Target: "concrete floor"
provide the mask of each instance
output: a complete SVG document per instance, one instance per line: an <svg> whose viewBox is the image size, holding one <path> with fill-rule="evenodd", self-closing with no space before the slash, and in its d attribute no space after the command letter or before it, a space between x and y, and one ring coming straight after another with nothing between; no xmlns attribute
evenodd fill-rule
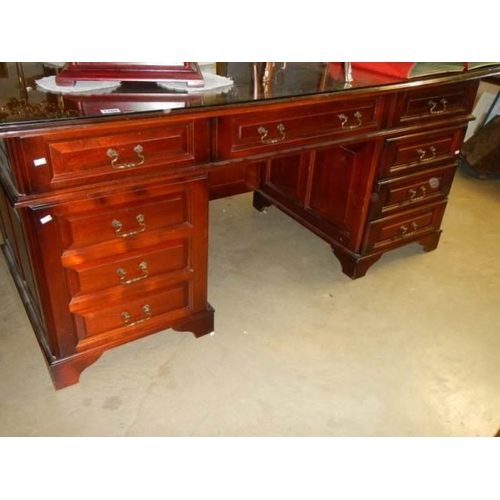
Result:
<svg viewBox="0 0 500 500"><path fill-rule="evenodd" d="M79 384L55 392L32 331L2 257L0 261L0 434L4 436L493 436L500 426L500 179L478 180L462 167L457 174L444 220L440 247L427 255L415 244L383 256L362 279L352 281L341 273L340 266L327 245L273 207L261 214L252 209L249 194L211 203L209 299L216 310L216 335L195 339L192 335L166 331L107 352L83 373Z"/></svg>

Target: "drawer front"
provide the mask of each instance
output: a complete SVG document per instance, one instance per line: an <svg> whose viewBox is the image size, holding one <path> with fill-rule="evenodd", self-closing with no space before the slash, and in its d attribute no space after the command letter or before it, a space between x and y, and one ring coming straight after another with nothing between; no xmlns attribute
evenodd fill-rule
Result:
<svg viewBox="0 0 500 500"><path fill-rule="evenodd" d="M40 137L23 139L22 144L27 182L26 191L33 193L78 186L103 181L109 181L143 175L171 173L191 168L209 159L209 139L208 122L191 120L169 125L142 126L138 124L133 128L89 132L85 128L79 132L60 134L50 134Z"/></svg>
<svg viewBox="0 0 500 500"><path fill-rule="evenodd" d="M414 89L399 93L396 98L395 110L393 114L393 119L392 126L396 126L408 124L422 123L455 118L461 115L468 116L473 107L477 87L477 83L473 82L466 82L456 84L436 86L430 88Z"/></svg>
<svg viewBox="0 0 500 500"><path fill-rule="evenodd" d="M184 281L161 289L126 302L117 302L107 303L98 307L79 311L75 313L75 319L78 341L76 347L78 351L86 350L95 346L108 344L116 342L121 343L126 339L140 335L145 329L157 327L189 315L190 309L190 281Z"/></svg>
<svg viewBox="0 0 500 500"><path fill-rule="evenodd" d="M306 106L299 109L285 110L274 112L256 112L217 118L216 147L217 159L233 158L253 154L260 154L287 149L303 145L326 142L336 137L346 137L378 129L382 126L383 108L383 102L382 97L363 100L356 100L339 103L323 104L319 106Z"/></svg>
<svg viewBox="0 0 500 500"><path fill-rule="evenodd" d="M405 210L411 207L432 201L436 201L440 199L444 199L448 196L456 169L455 165L440 168L427 170L424 175L420 173L407 176L403 178L394 178L382 181L376 185L376 189L371 196L372 203L371 210L371 218L372 220L398 210Z"/></svg>
<svg viewBox="0 0 500 500"><path fill-rule="evenodd" d="M199 180L189 183L176 185L141 187L131 192L94 198L90 200L76 201L69 205L62 205L54 208L50 213L50 217L56 219L61 243L63 249L62 260L63 266L70 267L94 260L140 250L163 243L167 240L179 239L190 235L195 225L195 205L207 196L206 180Z"/></svg>
<svg viewBox="0 0 500 500"><path fill-rule="evenodd" d="M73 299L72 304L79 302L88 295L94 295L105 290L112 294L121 294L136 293L137 287L148 288L167 276L179 271L188 270L191 242L190 237L178 240L174 240L153 248L138 252L134 252L99 261L92 261L68 268L68 279L71 285Z"/></svg>
<svg viewBox="0 0 500 500"><path fill-rule="evenodd" d="M374 222L369 223L364 245L364 252L385 251L396 247L419 238L426 235L439 230L445 209L446 205L446 201L435 203L427 204L419 209L410 210L402 213L384 218Z"/></svg>
<svg viewBox="0 0 500 500"><path fill-rule="evenodd" d="M379 177L382 178L420 171L427 168L433 167L440 163L453 161L458 157L464 134L466 129L463 128L445 129L437 132L413 134L394 138L387 138L381 162L381 171Z"/></svg>

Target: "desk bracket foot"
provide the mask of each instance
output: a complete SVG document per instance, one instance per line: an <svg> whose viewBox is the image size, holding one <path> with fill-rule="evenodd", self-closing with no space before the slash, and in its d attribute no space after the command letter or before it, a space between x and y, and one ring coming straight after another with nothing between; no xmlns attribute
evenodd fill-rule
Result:
<svg viewBox="0 0 500 500"><path fill-rule="evenodd" d="M50 363L48 367L54 388L57 390L79 383L81 373L100 358L103 353L102 349L86 353L80 353L72 357Z"/></svg>
<svg viewBox="0 0 500 500"><path fill-rule="evenodd" d="M337 247L332 247L332 251L340 262L342 268L342 272L352 279L357 279L363 277L371 266L380 259L382 253L363 256L348 253Z"/></svg>
<svg viewBox="0 0 500 500"><path fill-rule="evenodd" d="M272 205L272 203L259 191L254 191L253 196L253 207L257 210L261 212Z"/></svg>
<svg viewBox="0 0 500 500"><path fill-rule="evenodd" d="M212 333L214 330L214 309L208 304L206 310L189 316L188 318L173 325L172 330L180 332L190 332L197 338Z"/></svg>
<svg viewBox="0 0 500 500"><path fill-rule="evenodd" d="M436 249L438 245L442 230L437 232L433 233L422 238L418 240L418 242L422 247L425 252L428 252Z"/></svg>

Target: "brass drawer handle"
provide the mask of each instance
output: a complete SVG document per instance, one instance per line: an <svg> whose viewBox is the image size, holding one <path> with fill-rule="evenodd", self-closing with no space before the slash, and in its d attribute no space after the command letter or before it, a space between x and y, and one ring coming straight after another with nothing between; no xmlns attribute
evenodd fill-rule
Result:
<svg viewBox="0 0 500 500"><path fill-rule="evenodd" d="M146 262L142 262L138 265L143 274L139 276L132 278L126 279L126 275L127 273L125 269L121 268L117 269L116 272L120 277L120 283L128 285L129 284L144 280L149 277L148 267Z"/></svg>
<svg viewBox="0 0 500 500"><path fill-rule="evenodd" d="M264 144L273 144L281 142L285 140L286 138L286 133L285 126L281 123L276 127L280 134L280 137L272 139L267 139L268 131L265 127L261 126L257 129L257 131L261 137L261 142Z"/></svg>
<svg viewBox="0 0 500 500"><path fill-rule="evenodd" d="M107 156L111 158L111 164L112 168L119 169L125 169L139 166L143 164L145 160L145 156L143 154L143 147L140 145L136 145L133 150L138 157L140 161L136 162L126 163L119 165L117 164L119 157L119 153L112 149L108 149Z"/></svg>
<svg viewBox="0 0 500 500"><path fill-rule="evenodd" d="M130 321L131 317L129 313L127 312L122 312L121 315L125 326L129 327L137 325L143 323L148 320L151 319L152 316L150 312L150 306L146 304L142 308L143 314L144 312L145 317L137 320L133 322Z"/></svg>
<svg viewBox="0 0 500 500"><path fill-rule="evenodd" d="M425 186L420 186L419 190L411 189L409 191L410 201L417 201L422 199L425 198L426 194L426 190Z"/></svg>
<svg viewBox="0 0 500 500"><path fill-rule="evenodd" d="M126 238L140 233L146 231L145 219L144 215L139 214L135 217L140 227L140 229L122 233L121 232L123 225L120 221L116 220L116 219L112 221L112 225L115 230L115 235L118 237Z"/></svg>
<svg viewBox="0 0 500 500"><path fill-rule="evenodd" d="M447 111L447 106L448 102L445 97L439 100L440 105L441 103L441 107L440 109L436 109L439 103L433 100L428 101L429 110L431 114L440 114L446 111Z"/></svg>
<svg viewBox="0 0 500 500"><path fill-rule="evenodd" d="M427 150L420 148L416 150L419 156L419 161L427 161L431 160L435 158L437 153L435 148L434 146L430 146ZM430 156L425 156L430 152Z"/></svg>
<svg viewBox="0 0 500 500"><path fill-rule="evenodd" d="M353 116L357 119L357 123L353 125L347 125L347 123L349 119L347 115L343 114L343 113L338 115L338 117L341 122L341 128L349 130L359 128L362 124L362 115L360 111L356 111Z"/></svg>
<svg viewBox="0 0 500 500"><path fill-rule="evenodd" d="M418 229L418 225L414 222L410 223L411 228L411 232L408 227L409 226L400 226L400 236L404 238L413 235Z"/></svg>

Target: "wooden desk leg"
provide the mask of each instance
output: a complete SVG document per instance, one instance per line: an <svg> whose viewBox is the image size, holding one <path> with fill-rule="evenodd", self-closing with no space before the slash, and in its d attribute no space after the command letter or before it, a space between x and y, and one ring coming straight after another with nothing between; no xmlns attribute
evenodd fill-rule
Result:
<svg viewBox="0 0 500 500"><path fill-rule="evenodd" d="M83 371L98 360L103 353L103 350L96 351L83 354L78 354L74 357L56 361L49 365L49 372L55 389L57 390L79 383L80 376Z"/></svg>
<svg viewBox="0 0 500 500"><path fill-rule="evenodd" d="M258 191L254 191L253 196L253 206L256 210L261 211L262 211L266 208L272 205L273 204Z"/></svg>
<svg viewBox="0 0 500 500"><path fill-rule="evenodd" d="M350 254L337 247L332 246L332 251L340 262L342 268L342 272L352 279L356 279L364 276L370 267L382 257L382 253L363 256L357 256L354 254Z"/></svg>
<svg viewBox="0 0 500 500"><path fill-rule="evenodd" d="M196 338L214 332L214 309L208 304L206 311L189 316L188 318L173 325L172 330L180 332L192 332Z"/></svg>
<svg viewBox="0 0 500 500"><path fill-rule="evenodd" d="M438 232L428 235L418 240L418 243L422 246L424 251L427 252L434 250L437 248L441 234L442 231L438 231Z"/></svg>

